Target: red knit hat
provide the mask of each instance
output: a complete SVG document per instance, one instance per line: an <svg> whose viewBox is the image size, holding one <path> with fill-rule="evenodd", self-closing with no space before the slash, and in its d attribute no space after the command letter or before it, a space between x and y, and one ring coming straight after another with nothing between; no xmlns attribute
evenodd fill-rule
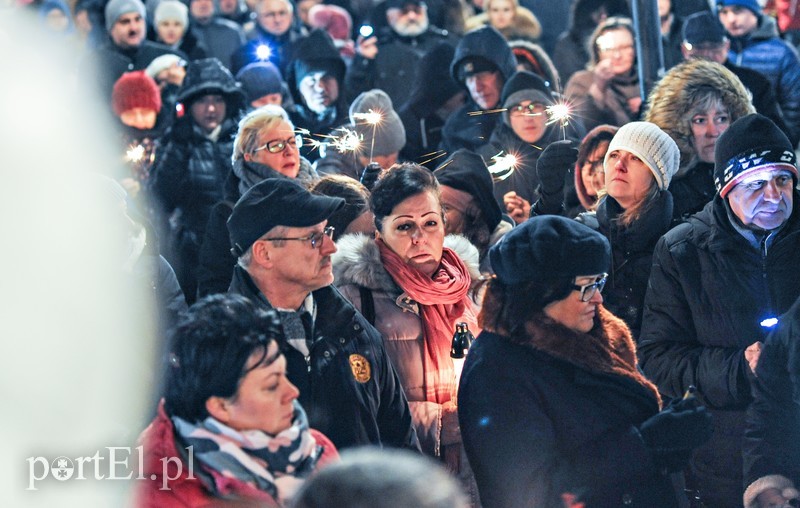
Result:
<svg viewBox="0 0 800 508"><path fill-rule="evenodd" d="M124 112L136 108L140 108L151 109L159 113L162 105L160 91L156 82L143 71L126 72L118 79L114 85L112 95L112 106L114 113L118 116Z"/></svg>

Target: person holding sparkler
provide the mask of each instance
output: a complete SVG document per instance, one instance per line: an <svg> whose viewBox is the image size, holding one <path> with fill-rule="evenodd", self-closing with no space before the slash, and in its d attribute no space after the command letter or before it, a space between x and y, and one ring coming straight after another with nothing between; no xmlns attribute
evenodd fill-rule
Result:
<svg viewBox="0 0 800 508"><path fill-rule="evenodd" d="M502 120L495 128L488 143L477 151L485 159L494 179L494 194L503 209L518 223L528 219L531 204L538 199L540 182L536 170L536 163L545 148L551 143L563 137L573 137L571 128L567 133L562 122L553 120L553 110L555 103L551 90L538 75L525 71L521 71L514 74L504 87L501 95Z"/></svg>

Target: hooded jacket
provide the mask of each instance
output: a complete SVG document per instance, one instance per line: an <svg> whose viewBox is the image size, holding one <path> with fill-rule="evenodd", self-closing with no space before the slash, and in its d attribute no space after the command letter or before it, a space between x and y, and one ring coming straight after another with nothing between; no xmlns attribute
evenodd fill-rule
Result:
<svg viewBox="0 0 800 508"><path fill-rule="evenodd" d="M423 330L418 305L406 295L383 266L377 244L365 235L344 235L337 243L338 250L332 257L335 284L346 298L361 311L363 303L360 296L359 287L369 289L372 294L375 316L375 326L383 337L385 346L407 395L412 416L423 451L430 456L438 456L440 448L441 414L442 408L440 404L425 400L423 361ZM480 278L477 249L463 237L450 235L445 238L445 246L453 249L467 265L474 282Z"/></svg>
<svg viewBox="0 0 800 508"><path fill-rule="evenodd" d="M644 373L656 384L663 395L673 398L681 397L690 385L697 386L699 399L712 411L714 432L710 442L694 451L692 469L706 491L719 494L720 499L706 501L713 506L737 506L742 504L742 442L745 423L745 410L750 403L752 375L744 355L744 349L757 341L764 341L769 330L759 325L765 318L779 316L788 310L800 294L800 272L796 267L797 253L800 249L800 214L796 209L780 230L762 238L762 249L756 249L732 226L728 204L717 195L702 211L664 235L656 245L645 303L639 347L639 356ZM800 193L794 190L793 201L799 203Z"/></svg>
<svg viewBox="0 0 800 508"><path fill-rule="evenodd" d="M336 127L348 121L346 94L344 87L344 79L346 66L330 36L323 29L317 29L296 44L294 52L294 58L288 67L286 75L286 83L291 93L294 105L287 110L295 127L309 130L312 135L327 135ZM308 108L300 90L300 82L303 77L304 70L315 66L331 70L338 84L338 96L335 102L325 109L323 113L319 114ZM320 154L311 146L304 145L301 149L301 155L314 161Z"/></svg>
<svg viewBox="0 0 800 508"><path fill-rule="evenodd" d="M703 60L691 60L675 67L665 75L650 94L645 120L653 123L669 134L679 147L681 165L670 184L669 190L674 199L673 220L677 223L700 211L716 194L713 178L714 164L699 160L694 145L689 114L696 93L703 88L712 88L718 92L732 122L741 117L754 112L748 93L739 79L721 64Z"/></svg>
<svg viewBox="0 0 800 508"><path fill-rule="evenodd" d="M516 60L504 37L492 27L484 26L465 35L456 48L455 55L450 66L450 73L454 80L466 89L465 83L459 79L459 70L466 59L472 57L479 57L494 63L497 67L502 79L501 88L516 70ZM445 123L442 134L442 143L440 148L449 153L455 152L458 148L465 148L474 151L486 142L499 119L500 115L490 114L471 116L467 113L481 110L472 98L468 97L466 104L451 115Z"/></svg>
<svg viewBox="0 0 800 508"><path fill-rule="evenodd" d="M797 50L779 37L775 20L769 16L761 16L758 26L753 32L742 37L732 38L728 58L736 65L750 68L763 74L771 83L784 116L785 121L792 134L789 138L795 146L800 136L800 60Z"/></svg>
<svg viewBox="0 0 800 508"><path fill-rule="evenodd" d="M221 125L216 141L211 140L188 113L177 120L165 136L157 153L151 174L150 189L160 215L161 226L164 231L170 231L170 253L167 257L175 270L188 301L193 301L196 290L196 278L197 256L211 209L215 203L223 198L223 185L231 169L231 155L239 116L244 108L244 95L230 73L215 58L195 61L190 65L177 99L188 108L193 100L207 93L218 93L224 96L227 105L226 116ZM173 227L167 226L167 220L175 210L181 211Z"/></svg>

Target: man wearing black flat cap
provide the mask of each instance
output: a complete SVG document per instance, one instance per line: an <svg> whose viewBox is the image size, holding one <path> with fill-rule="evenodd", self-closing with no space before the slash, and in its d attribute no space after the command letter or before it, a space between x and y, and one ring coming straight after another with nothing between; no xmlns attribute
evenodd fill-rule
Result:
<svg viewBox="0 0 800 508"><path fill-rule="evenodd" d="M704 209L664 235L656 245L645 301L638 351L643 372L667 398L681 398L691 384L698 388L697 397L709 407L714 418L714 433L708 443L695 450L687 474L687 484L697 491L705 506L741 506L743 493L742 460L746 410L751 402L751 386L760 370L761 347L770 330L800 295L800 273L797 269L797 254L800 250L800 215L797 211L797 162L791 141L771 120L757 113L738 118L719 138L716 144L714 178L717 194Z"/></svg>
<svg viewBox="0 0 800 508"><path fill-rule="evenodd" d="M300 390L299 400L308 413L310 424L328 436L339 449L364 445L403 447L419 450L419 443L413 427L407 401L397 376L384 349L381 336L332 285L333 280L331 256L337 250L332 238L333 228L326 227L329 216L344 205L344 199L312 194L296 182L286 179L267 179L250 188L235 205L228 223L233 254L239 257L229 292L241 294L265 308L278 310L286 340L281 346L287 362L286 375Z"/></svg>

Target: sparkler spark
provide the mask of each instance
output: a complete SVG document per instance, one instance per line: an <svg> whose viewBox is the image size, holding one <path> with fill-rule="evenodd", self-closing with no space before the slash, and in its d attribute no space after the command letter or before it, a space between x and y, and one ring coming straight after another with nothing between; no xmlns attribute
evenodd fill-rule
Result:
<svg viewBox="0 0 800 508"><path fill-rule="evenodd" d="M546 108L546 112L549 118L546 124L559 123L563 127L567 126L571 118L571 109L568 103L557 103Z"/></svg>
<svg viewBox="0 0 800 508"><path fill-rule="evenodd" d="M426 159L419 163L421 165L425 165L430 162L443 156L447 155L447 151L441 150L439 151L432 152L422 155L421 159L422 158Z"/></svg>
<svg viewBox="0 0 800 508"><path fill-rule="evenodd" d="M492 157L493 164L487 167L495 181L501 181L509 177L517 167L518 161L517 157L513 154L508 154L502 155L502 152Z"/></svg>
<svg viewBox="0 0 800 508"><path fill-rule="evenodd" d="M364 113L353 113L352 117L357 120L362 120L366 123L374 126L380 123L382 119L382 112L371 109Z"/></svg>
<svg viewBox="0 0 800 508"><path fill-rule="evenodd" d="M338 136L330 136L331 144L341 153L345 153L349 151L356 152L361 148L361 144L363 140L363 137L355 131L347 128L342 128L342 134Z"/></svg>
<svg viewBox="0 0 800 508"><path fill-rule="evenodd" d="M501 113L502 112L507 111L507 108L499 108L497 109L483 110L468 112L468 116L475 116L487 114Z"/></svg>
<svg viewBox="0 0 800 508"><path fill-rule="evenodd" d="M126 152L126 157L127 161L132 162L139 162L144 158L145 154L145 147L140 144L130 146Z"/></svg>

